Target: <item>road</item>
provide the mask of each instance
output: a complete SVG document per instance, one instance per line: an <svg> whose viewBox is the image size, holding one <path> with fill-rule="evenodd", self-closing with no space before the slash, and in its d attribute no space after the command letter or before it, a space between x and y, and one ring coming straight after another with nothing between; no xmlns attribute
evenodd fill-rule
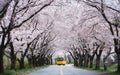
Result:
<svg viewBox="0 0 120 75"><path fill-rule="evenodd" d="M85 70L76 68L72 65L68 65L62 66L63 65L59 66L57 65L54 65L50 66L48 68L42 69L32 73L26 75L105 75L107 74L103 73L92 71Z"/></svg>

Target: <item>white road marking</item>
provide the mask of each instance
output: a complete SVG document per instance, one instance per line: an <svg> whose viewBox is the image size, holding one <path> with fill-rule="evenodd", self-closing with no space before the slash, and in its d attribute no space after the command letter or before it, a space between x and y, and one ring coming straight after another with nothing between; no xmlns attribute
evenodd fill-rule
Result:
<svg viewBox="0 0 120 75"><path fill-rule="evenodd" d="M61 65L60 70L60 75L65 75L63 73L63 69Z"/></svg>

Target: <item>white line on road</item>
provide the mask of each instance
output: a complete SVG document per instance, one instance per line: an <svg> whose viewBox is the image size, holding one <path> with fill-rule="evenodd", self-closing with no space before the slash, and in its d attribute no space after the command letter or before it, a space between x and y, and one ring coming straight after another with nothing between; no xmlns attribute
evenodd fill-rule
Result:
<svg viewBox="0 0 120 75"><path fill-rule="evenodd" d="M63 73L63 69L61 65L60 70L60 75L65 75Z"/></svg>

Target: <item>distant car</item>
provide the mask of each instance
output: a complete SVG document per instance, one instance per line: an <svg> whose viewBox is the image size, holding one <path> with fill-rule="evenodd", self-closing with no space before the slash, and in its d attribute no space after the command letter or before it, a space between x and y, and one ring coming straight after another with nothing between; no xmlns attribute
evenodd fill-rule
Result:
<svg viewBox="0 0 120 75"><path fill-rule="evenodd" d="M65 65L66 63L65 59L62 57L57 57L56 60L56 64L59 65Z"/></svg>

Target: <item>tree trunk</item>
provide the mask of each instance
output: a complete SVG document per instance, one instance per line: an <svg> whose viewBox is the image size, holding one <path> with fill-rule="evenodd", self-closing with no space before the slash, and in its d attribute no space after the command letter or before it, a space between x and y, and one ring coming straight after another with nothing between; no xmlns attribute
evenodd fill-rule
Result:
<svg viewBox="0 0 120 75"><path fill-rule="evenodd" d="M118 46L120 42L118 39L114 39L114 43L115 47L114 45L115 49L115 52L117 56L117 60L118 58L117 62L118 60L117 65L118 63L117 68L117 72L119 72L120 74L120 45L118 48Z"/></svg>
<svg viewBox="0 0 120 75"><path fill-rule="evenodd" d="M100 68L100 57L98 56L97 55L96 62L95 70L99 70Z"/></svg>
<svg viewBox="0 0 120 75"><path fill-rule="evenodd" d="M11 59L11 69L15 69L16 61L16 57L12 58Z"/></svg>
<svg viewBox="0 0 120 75"><path fill-rule="evenodd" d="M52 66L53 62L52 57L50 57L50 63Z"/></svg>
<svg viewBox="0 0 120 75"><path fill-rule="evenodd" d="M21 58L20 62L19 60L20 68L21 69L25 68L24 65L24 58Z"/></svg>
<svg viewBox="0 0 120 75"><path fill-rule="evenodd" d="M93 68L93 62L95 54L95 52L93 52L93 55L89 55L89 61L90 65L89 63L90 66L88 67Z"/></svg>
<svg viewBox="0 0 120 75"><path fill-rule="evenodd" d="M82 67L83 67L83 61L84 55L79 55L79 66Z"/></svg>
<svg viewBox="0 0 120 75"><path fill-rule="evenodd" d="M2 39L1 39L0 52L0 73L3 73L4 71L4 65L3 61L5 60L3 60L4 52L5 48L6 48L4 44L5 42L6 34L4 32Z"/></svg>
<svg viewBox="0 0 120 75"><path fill-rule="evenodd" d="M29 66L30 67L34 67L32 61L33 59L31 58L33 57L28 55L27 58Z"/></svg>
<svg viewBox="0 0 120 75"><path fill-rule="evenodd" d="M93 57L90 57L90 68L93 68Z"/></svg>
<svg viewBox="0 0 120 75"><path fill-rule="evenodd" d="M38 66L42 66L43 59L41 58L39 58L37 62Z"/></svg>
<svg viewBox="0 0 120 75"><path fill-rule="evenodd" d="M104 64L104 69L106 72L107 68L107 67L105 63Z"/></svg>
<svg viewBox="0 0 120 75"><path fill-rule="evenodd" d="M37 58L36 58L33 54L30 58L32 66L35 67L36 67Z"/></svg>
<svg viewBox="0 0 120 75"><path fill-rule="evenodd" d="M104 69L106 72L107 68L106 61L108 56L104 57L103 60Z"/></svg>
<svg viewBox="0 0 120 75"><path fill-rule="evenodd" d="M83 67L83 58L81 58L80 57L79 62L80 67Z"/></svg>
<svg viewBox="0 0 120 75"><path fill-rule="evenodd" d="M102 46L99 51L99 54L96 54L96 65L95 69L98 70L100 69L100 61L103 50L104 49L102 49L104 44L103 42Z"/></svg>
<svg viewBox="0 0 120 75"><path fill-rule="evenodd" d="M4 55L3 49L0 49L0 73L3 73L4 71L3 58L3 53Z"/></svg>
<svg viewBox="0 0 120 75"><path fill-rule="evenodd" d="M77 59L74 59L74 66L78 66L78 62Z"/></svg>
<svg viewBox="0 0 120 75"><path fill-rule="evenodd" d="M120 73L120 54L118 52L117 56L118 60L117 72Z"/></svg>
<svg viewBox="0 0 120 75"><path fill-rule="evenodd" d="M14 47L12 42L10 42L10 46L11 50L10 54L11 64L11 69L15 69L16 61L16 56L14 52Z"/></svg>
<svg viewBox="0 0 120 75"><path fill-rule="evenodd" d="M84 59L84 67L88 67L89 59L87 54L86 57Z"/></svg>

